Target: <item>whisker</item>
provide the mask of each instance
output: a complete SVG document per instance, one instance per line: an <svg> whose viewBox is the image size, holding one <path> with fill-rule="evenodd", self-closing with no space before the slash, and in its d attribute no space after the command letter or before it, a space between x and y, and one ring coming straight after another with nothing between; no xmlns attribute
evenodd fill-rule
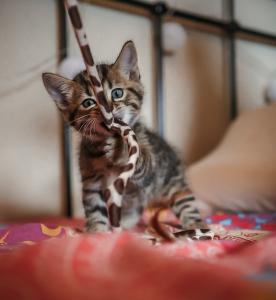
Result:
<svg viewBox="0 0 276 300"><path fill-rule="evenodd" d="M86 123L90 120L88 120L86 121L82 124L78 130L79 133L81 133L82 128L83 128L88 124Z"/></svg>
<svg viewBox="0 0 276 300"><path fill-rule="evenodd" d="M92 119L90 125L90 136L92 139L92 135L96 133L95 128L96 120L94 119Z"/></svg>
<svg viewBox="0 0 276 300"><path fill-rule="evenodd" d="M69 122L69 124L73 124L72 123L77 121L85 117L89 116L89 114L86 114L86 115L79 117Z"/></svg>
<svg viewBox="0 0 276 300"><path fill-rule="evenodd" d="M91 132L93 124L93 119L92 119L89 126L90 126L89 136L92 138L92 136ZM91 127L91 125L92 125L92 126Z"/></svg>
<svg viewBox="0 0 276 300"><path fill-rule="evenodd" d="M93 133L96 133L96 119L94 118L90 118L92 119L85 120L81 125L77 131L78 133L82 134L86 134L86 131L89 131L89 134L88 134L91 139L93 138ZM83 118L92 115L87 114L86 115L79 117L72 121L72 122L78 120L82 119Z"/></svg>
<svg viewBox="0 0 276 300"><path fill-rule="evenodd" d="M95 121L93 118L90 124L90 135L89 135L92 140L93 138L93 133L94 135L96 131L95 130Z"/></svg>
<svg viewBox="0 0 276 300"><path fill-rule="evenodd" d="M93 133L96 133L96 120L94 119L92 119L92 125Z"/></svg>
<svg viewBox="0 0 276 300"><path fill-rule="evenodd" d="M86 123L85 127L83 129L84 134L85 133L89 126L91 122L91 120L88 120Z"/></svg>

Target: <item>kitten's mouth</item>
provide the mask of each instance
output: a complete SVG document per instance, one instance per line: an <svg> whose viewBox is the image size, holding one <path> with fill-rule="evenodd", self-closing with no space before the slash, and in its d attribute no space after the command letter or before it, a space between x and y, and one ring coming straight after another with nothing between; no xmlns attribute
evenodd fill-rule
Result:
<svg viewBox="0 0 276 300"><path fill-rule="evenodd" d="M82 134L91 138L96 139L104 137L107 137L112 135L112 133L108 128L103 122L100 123L92 125L91 123L89 127L85 128L86 129L82 131Z"/></svg>
<svg viewBox="0 0 276 300"><path fill-rule="evenodd" d="M104 122L102 122L98 125L100 125L99 128L99 130L97 130L97 133L99 133L99 135L111 136L112 134L110 130L106 125Z"/></svg>
<svg viewBox="0 0 276 300"><path fill-rule="evenodd" d="M109 129L103 121L100 125L105 129L109 131Z"/></svg>

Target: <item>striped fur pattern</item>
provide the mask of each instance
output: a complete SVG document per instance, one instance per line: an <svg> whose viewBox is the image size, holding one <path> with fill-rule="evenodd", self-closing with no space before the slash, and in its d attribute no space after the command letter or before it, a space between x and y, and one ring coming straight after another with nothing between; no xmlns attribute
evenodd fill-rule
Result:
<svg viewBox="0 0 276 300"><path fill-rule="evenodd" d="M212 234L203 222L197 209L195 199L188 187L183 175L183 168L181 162L176 153L161 137L147 128L139 118L144 96L144 89L140 79L140 75L138 67L136 50L133 42L127 42L123 47L116 61L112 64L97 64L98 71L105 95L116 119L120 122L127 123L133 130L132 138L137 140L140 150L140 154L133 174L124 188L123 183L116 180L115 187L122 195L122 224L124 228L132 227L138 220L145 206L160 204L170 206L175 214L181 221L184 234L186 229L187 236L191 236L194 231L194 238L212 238ZM106 193L106 189L122 171L128 168L128 159L133 155L126 144L120 132L109 131L104 122L103 117L95 101L87 104L87 100L93 100L89 94L88 75L84 70L73 81L57 75L48 73L43 76L45 86L51 96L64 117L81 135L80 155L79 160L83 191L83 202L87 222L86 227L88 231L96 232L108 230L110 226L108 218L108 212L105 199L109 197ZM129 134L128 129L124 129L124 135ZM119 218L114 220L114 224L119 223Z"/></svg>
<svg viewBox="0 0 276 300"><path fill-rule="evenodd" d="M122 203L122 195L126 186L128 179L133 175L135 166L139 155L139 148L136 140L135 135L129 126L121 121L114 120L111 106L109 105L104 92L98 72L91 53L86 34L83 27L76 0L65 0L65 6L68 12L83 58L87 72L87 84L90 96L94 95L96 101L99 109L103 117L105 125L112 130L120 133L127 143L129 152L129 158L124 168L114 181L110 183L110 186L106 188L104 195L106 198L111 225L119 230L120 226L120 211Z"/></svg>

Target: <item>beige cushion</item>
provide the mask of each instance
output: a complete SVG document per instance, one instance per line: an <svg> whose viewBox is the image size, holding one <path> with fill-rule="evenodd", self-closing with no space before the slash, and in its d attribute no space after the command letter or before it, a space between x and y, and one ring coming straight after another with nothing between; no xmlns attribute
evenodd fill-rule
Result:
<svg viewBox="0 0 276 300"><path fill-rule="evenodd" d="M268 106L244 113L231 125L223 140L218 147L203 159L189 167L187 171L187 178L197 197L210 208L222 209L236 211L252 211L257 212L276 211L276 103Z"/></svg>

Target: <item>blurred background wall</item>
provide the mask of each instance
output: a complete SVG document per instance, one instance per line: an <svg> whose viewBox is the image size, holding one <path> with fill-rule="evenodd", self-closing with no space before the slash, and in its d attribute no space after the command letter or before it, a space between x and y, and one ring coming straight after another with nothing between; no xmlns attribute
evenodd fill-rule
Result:
<svg viewBox="0 0 276 300"><path fill-rule="evenodd" d="M41 72L46 71L55 71L57 60L57 6L55 0L1 0L0 21L0 126L1 145L0 166L0 220L39 216L54 216L61 215L63 211L60 166L60 120L55 108L41 82ZM187 29L187 38L184 46L171 56L164 56L165 114L165 136L179 152L184 160L189 164L204 156L217 145L229 124L229 103L226 86L224 55L224 43L219 37ZM118 54L123 43L129 39L134 40L138 51L140 68L146 92L143 114L145 122L152 128L156 129L156 118L154 110L154 73L151 23L147 18L81 3L81 11L95 57L99 61L113 62ZM238 41L237 45L238 93L238 104L240 113L258 106L264 105L264 89L269 80L276 76L276 48L247 42ZM241 24L274 33L276 32L276 1L268 0L236 0L236 17ZM223 0L172 0L167 2L170 6L223 19ZM76 158L77 154L77 138L74 134L74 210L76 215L82 215ZM69 29L69 54L78 54L75 39Z"/></svg>
<svg viewBox="0 0 276 300"><path fill-rule="evenodd" d="M54 1L33 0L21 1L15 1L1 0L0 20L0 139L0 219L4 220L12 218L27 217L45 215L57 215L61 213L60 191L59 127L58 114L43 89L40 73L45 70L54 70L57 61L56 6Z"/></svg>

